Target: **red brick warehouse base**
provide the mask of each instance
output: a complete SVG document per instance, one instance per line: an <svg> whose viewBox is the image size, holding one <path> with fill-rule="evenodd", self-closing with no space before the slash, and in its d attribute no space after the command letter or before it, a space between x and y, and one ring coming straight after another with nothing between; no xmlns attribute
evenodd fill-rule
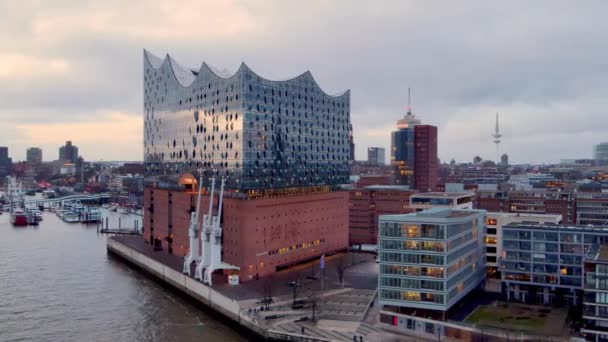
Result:
<svg viewBox="0 0 608 342"><path fill-rule="evenodd" d="M240 268L239 274L242 281L252 279L257 274L261 276L269 275L284 267L325 254L346 249L348 245L348 192L342 191L327 192L249 199L225 197L223 203L222 221L223 233L223 260ZM188 233L191 210L195 209L196 193L189 191L180 191L146 188L144 196L144 239L149 244L156 239L160 240L163 249L175 255L186 256L189 250L189 238ZM209 196L202 195L200 220L208 212ZM217 192L213 200L217 203Z"/></svg>

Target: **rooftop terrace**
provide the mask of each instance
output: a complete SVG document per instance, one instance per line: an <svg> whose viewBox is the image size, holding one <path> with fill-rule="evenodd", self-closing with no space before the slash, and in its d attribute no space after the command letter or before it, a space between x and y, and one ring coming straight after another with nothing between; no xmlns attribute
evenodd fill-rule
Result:
<svg viewBox="0 0 608 342"><path fill-rule="evenodd" d="M440 208L432 208L422 211L408 214L386 215L382 215L379 217L383 220L396 221L409 221L413 222L434 221L432 222L454 219L463 219L475 216L485 212L485 210L466 210L462 209Z"/></svg>
<svg viewBox="0 0 608 342"><path fill-rule="evenodd" d="M430 198L456 198L473 196L476 195L472 192L427 192L425 193L421 193L414 195L415 197Z"/></svg>

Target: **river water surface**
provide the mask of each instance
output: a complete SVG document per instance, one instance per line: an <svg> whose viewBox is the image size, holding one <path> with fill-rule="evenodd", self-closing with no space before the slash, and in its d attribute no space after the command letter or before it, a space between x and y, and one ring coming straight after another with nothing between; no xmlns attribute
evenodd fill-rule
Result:
<svg viewBox="0 0 608 342"><path fill-rule="evenodd" d="M44 212L44 219L38 227L14 227L10 224L8 212L0 215L0 341L223 341L247 341L246 337L240 335L218 318L193 305L186 299L161 286L153 280L115 258L106 254L106 236L97 234L95 225L72 224L64 223L54 213ZM123 215L123 226L133 226L134 216ZM117 222L118 213L110 213L112 219Z"/></svg>

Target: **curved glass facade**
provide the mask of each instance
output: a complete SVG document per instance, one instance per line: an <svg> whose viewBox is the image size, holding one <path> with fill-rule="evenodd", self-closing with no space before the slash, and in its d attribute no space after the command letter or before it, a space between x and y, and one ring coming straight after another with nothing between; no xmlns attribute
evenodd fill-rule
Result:
<svg viewBox="0 0 608 342"><path fill-rule="evenodd" d="M336 96L326 95L308 72L287 81L273 81L262 78L242 64L236 73L228 77L219 76L204 62L199 71L189 70L179 65L169 56L162 60L144 51L144 160L147 179L170 180L182 174L203 172L206 178L212 175L227 176L228 189L249 190L317 186L347 183L349 175L348 163L350 154L349 138L352 128L350 121L350 91Z"/></svg>

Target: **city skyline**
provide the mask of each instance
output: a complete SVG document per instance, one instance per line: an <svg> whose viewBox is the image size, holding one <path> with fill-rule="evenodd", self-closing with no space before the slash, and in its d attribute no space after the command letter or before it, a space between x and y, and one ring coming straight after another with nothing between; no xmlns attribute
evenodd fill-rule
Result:
<svg viewBox="0 0 608 342"><path fill-rule="evenodd" d="M51 152L67 140L75 140L88 160L143 160L143 118L140 59L143 47L158 55L170 52L187 67L198 69L202 57L214 66L234 72L243 60L265 78L282 79L313 69L317 80L329 93L351 88L351 110L357 160L364 160L368 146L389 147L394 123L407 112L407 87L412 87L413 112L426 123L439 127L439 156L444 163L453 158L465 163L477 155L493 161L496 149L490 138L496 111L501 115L501 153L508 153L513 163L556 162L565 158L591 158L593 146L608 137L608 124L604 119L606 92L601 64L607 52L599 44L608 25L599 18L606 4L599 2L584 8L554 2L491 4L480 2L432 5L410 2L386 2L383 7L351 6L347 2L323 2L309 8L304 4L223 2L194 2L179 9L169 4L71 3L56 2L47 7L36 2L6 2L1 5L3 16L0 35L6 43L0 53L0 88L6 96L0 102L1 146L7 146L13 160L24 160L27 147L36 146ZM214 25L191 25L195 22L210 22Z"/></svg>

